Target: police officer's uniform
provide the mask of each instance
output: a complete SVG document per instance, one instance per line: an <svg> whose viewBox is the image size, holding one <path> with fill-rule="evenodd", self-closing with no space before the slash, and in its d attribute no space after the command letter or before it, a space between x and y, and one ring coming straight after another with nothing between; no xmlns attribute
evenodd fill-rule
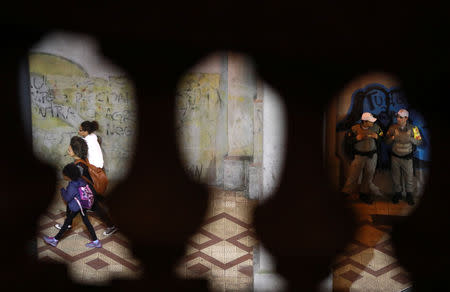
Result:
<svg viewBox="0 0 450 292"><path fill-rule="evenodd" d="M395 194L392 201L396 204L402 195L403 187L401 178L403 173L405 180L406 198L409 204L413 204L412 193L414 190L413 157L413 145L420 145L422 142L420 134L417 127L412 126L411 124L407 123L403 128L398 124L391 125L386 136L386 141L388 144L392 144L391 168L394 190ZM397 135L395 133L397 129Z"/></svg>
<svg viewBox="0 0 450 292"><path fill-rule="evenodd" d="M377 134L379 137L383 135L381 128L375 124L371 127L366 129L363 128L362 124L356 124L345 134L347 135L346 140L353 144L353 150L354 158L351 163L347 179L342 191L344 193L350 194L356 191L357 184L362 171L363 173L360 190L360 194L366 196L366 202L371 204L372 200L369 194L375 194L380 195L380 191L376 185L374 185L372 181L375 173L377 161L377 143L375 139L367 136L368 134L373 133ZM356 136L360 134L364 137L359 141L356 140Z"/></svg>

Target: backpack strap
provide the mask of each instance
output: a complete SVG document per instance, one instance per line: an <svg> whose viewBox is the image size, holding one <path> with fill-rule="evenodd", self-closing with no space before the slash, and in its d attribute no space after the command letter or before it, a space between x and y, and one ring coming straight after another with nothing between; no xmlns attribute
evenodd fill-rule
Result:
<svg viewBox="0 0 450 292"><path fill-rule="evenodd" d="M82 163L87 166L89 167L90 163L88 161L86 157L86 160L80 159L76 160L75 163L79 163L78 162Z"/></svg>
<svg viewBox="0 0 450 292"><path fill-rule="evenodd" d="M90 165L88 161L87 163L86 161L82 159L79 159L75 161L75 165L77 163L81 163L85 165L89 168ZM82 177L85 181L93 186L94 186L94 185L93 181L89 180L86 176L82 176Z"/></svg>
<svg viewBox="0 0 450 292"><path fill-rule="evenodd" d="M80 202L79 201L75 196L74 198L78 204L79 205L82 216L85 216L84 211L83 213L83 209Z"/></svg>
<svg viewBox="0 0 450 292"><path fill-rule="evenodd" d="M94 183L85 176L82 176L83 179L89 184L93 186L94 186Z"/></svg>

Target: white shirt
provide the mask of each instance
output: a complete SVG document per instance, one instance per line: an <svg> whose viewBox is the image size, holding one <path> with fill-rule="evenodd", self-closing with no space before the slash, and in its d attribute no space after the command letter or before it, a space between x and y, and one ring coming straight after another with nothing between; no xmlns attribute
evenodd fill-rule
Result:
<svg viewBox="0 0 450 292"><path fill-rule="evenodd" d="M103 168L104 162L101 148L98 142L98 140L97 136L93 133L91 133L84 138L87 144L88 148L88 157L89 163L97 167L102 168Z"/></svg>

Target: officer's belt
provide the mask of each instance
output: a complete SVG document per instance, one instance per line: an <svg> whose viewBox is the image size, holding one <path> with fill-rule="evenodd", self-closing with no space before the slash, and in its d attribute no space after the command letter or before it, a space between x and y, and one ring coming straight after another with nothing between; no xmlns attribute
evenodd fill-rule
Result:
<svg viewBox="0 0 450 292"><path fill-rule="evenodd" d="M370 151L366 152L362 152L357 150L354 150L354 153L355 155L366 156L370 158L372 158L375 153L377 153L377 150Z"/></svg>
<svg viewBox="0 0 450 292"><path fill-rule="evenodd" d="M411 152L408 154L402 156L398 155L393 152L392 153L391 152L392 156L402 159L404 159L408 160L413 158L413 152Z"/></svg>

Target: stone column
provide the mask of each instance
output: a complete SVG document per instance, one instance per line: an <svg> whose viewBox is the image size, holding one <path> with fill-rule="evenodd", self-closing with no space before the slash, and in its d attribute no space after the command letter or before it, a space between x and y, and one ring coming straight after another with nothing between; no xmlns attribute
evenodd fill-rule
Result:
<svg viewBox="0 0 450 292"><path fill-rule="evenodd" d="M272 195L279 183L284 162L285 157L287 124L286 120L284 104L282 103L281 99L273 89L266 85L264 85L264 97L263 120L263 146L264 150L263 157L263 191L260 200L264 200Z"/></svg>
<svg viewBox="0 0 450 292"><path fill-rule="evenodd" d="M228 130L228 125L227 121L228 115L228 56L226 52L220 53L221 64L219 97L220 99L220 105L217 123L216 138L216 153L215 157L216 165L216 185L220 186L224 185L224 158L228 151L228 138L227 134Z"/></svg>
<svg viewBox="0 0 450 292"><path fill-rule="evenodd" d="M272 257L265 249L260 243L253 248L254 256L254 265L253 263L254 271L254 281L253 290L254 292L277 291L286 291L287 285L286 280L276 273L275 263Z"/></svg>
<svg viewBox="0 0 450 292"><path fill-rule="evenodd" d="M228 114L227 118L228 132L228 154L225 158L224 165L224 185L225 189L236 190L245 190L248 194L248 174L249 164L253 162L254 146L254 100L256 100L256 78L253 66L245 55L234 53L228 53Z"/></svg>
<svg viewBox="0 0 450 292"><path fill-rule="evenodd" d="M263 120L264 104L263 100L264 92L264 85L263 81L258 79L257 82L257 93L256 98L254 101L254 130L253 141L254 145L253 158L253 163L250 164L249 169L249 188L248 192L251 199L258 199L262 196L263 186L263 173L262 169L263 159Z"/></svg>
<svg viewBox="0 0 450 292"><path fill-rule="evenodd" d="M252 156L253 154L253 102L256 97L256 81L253 69L246 56L229 52L228 57L228 132L229 156Z"/></svg>
<svg viewBox="0 0 450 292"><path fill-rule="evenodd" d="M262 116L263 120L263 130L262 141L264 150L260 162L262 165L262 181L263 183L261 192L258 200L263 201L271 196L278 185L284 160L285 153L286 137L285 133L286 129L286 119L284 107L280 97L267 85L263 84L260 91L263 96L264 104ZM254 291L285 291L286 287L286 282L281 276L276 273L276 265L271 255L260 244L254 247Z"/></svg>

